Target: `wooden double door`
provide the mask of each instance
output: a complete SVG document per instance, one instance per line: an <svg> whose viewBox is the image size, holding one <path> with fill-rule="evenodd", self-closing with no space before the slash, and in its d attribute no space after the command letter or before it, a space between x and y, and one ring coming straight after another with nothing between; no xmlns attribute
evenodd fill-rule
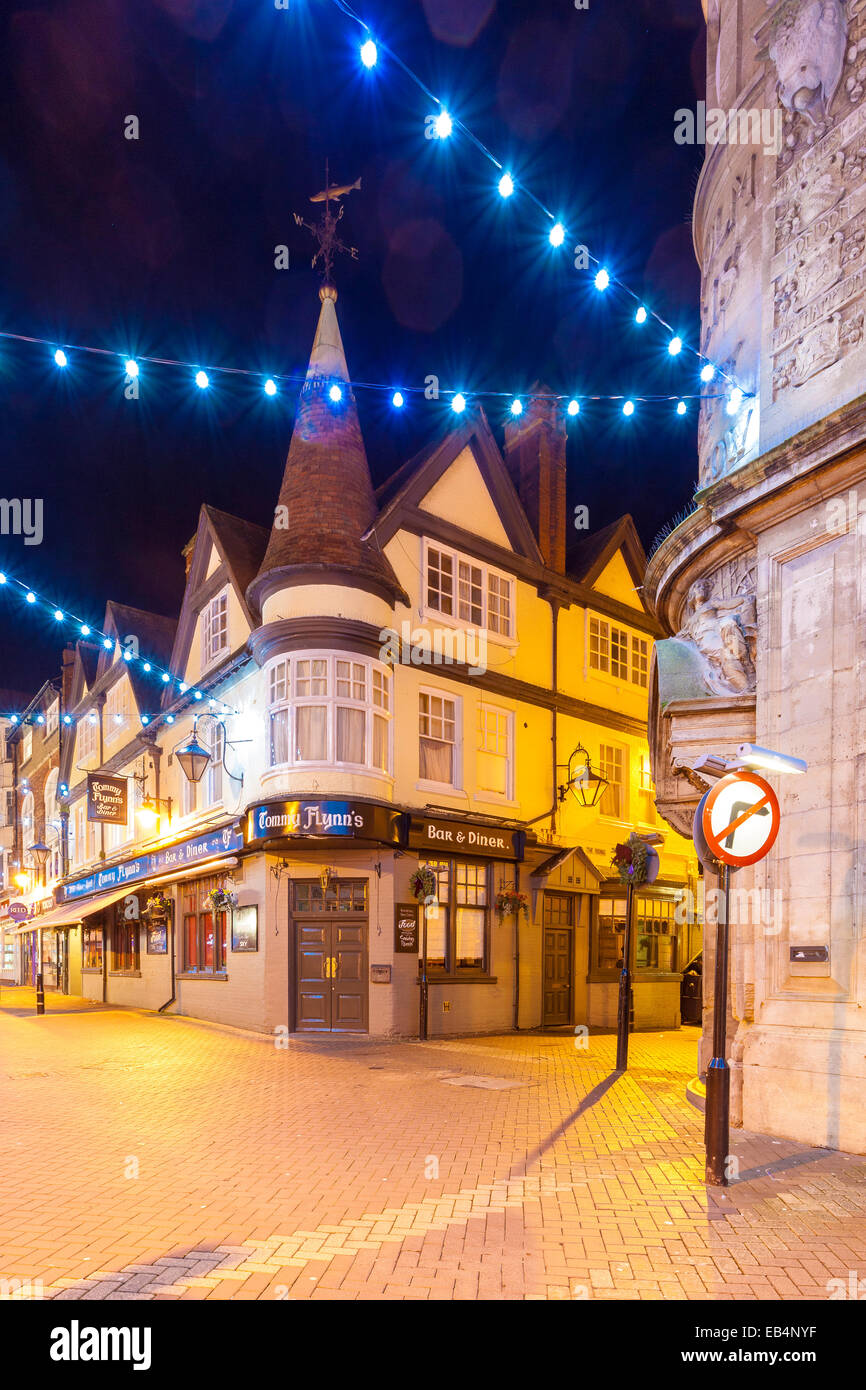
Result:
<svg viewBox="0 0 866 1390"><path fill-rule="evenodd" d="M300 1032L368 1032L368 925L366 920L322 917L296 919L296 1029Z"/></svg>

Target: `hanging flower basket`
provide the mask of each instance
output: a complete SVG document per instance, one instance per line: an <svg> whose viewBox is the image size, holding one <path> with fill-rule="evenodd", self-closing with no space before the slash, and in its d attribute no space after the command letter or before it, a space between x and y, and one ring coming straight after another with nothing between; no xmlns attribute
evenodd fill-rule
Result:
<svg viewBox="0 0 866 1390"><path fill-rule="evenodd" d="M651 868L655 866L650 862L650 855L657 865L657 855L641 836L632 831L625 843L617 844L611 860L612 867L616 870L621 882L625 884L631 883L637 886L644 884L650 876Z"/></svg>
<svg viewBox="0 0 866 1390"><path fill-rule="evenodd" d="M495 902L496 911L500 919L508 915L519 915L528 916L528 899L526 894L513 889L504 889L498 893Z"/></svg>
<svg viewBox="0 0 866 1390"><path fill-rule="evenodd" d="M171 900L162 893L158 892L150 896L147 900L145 907L145 911L148 916L152 918L159 918L167 916L171 905Z"/></svg>
<svg viewBox="0 0 866 1390"><path fill-rule="evenodd" d="M203 900L203 904L206 909L212 912L228 911L234 908L236 904L236 896L219 887L210 891Z"/></svg>
<svg viewBox="0 0 866 1390"><path fill-rule="evenodd" d="M415 900L419 902L423 901L436 900L437 890L437 881L435 873L428 867L421 867L413 872L410 878L410 889Z"/></svg>

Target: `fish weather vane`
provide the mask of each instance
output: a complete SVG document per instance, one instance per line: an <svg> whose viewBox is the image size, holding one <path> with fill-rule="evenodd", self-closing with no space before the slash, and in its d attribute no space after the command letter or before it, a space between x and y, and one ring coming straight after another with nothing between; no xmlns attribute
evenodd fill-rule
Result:
<svg viewBox="0 0 866 1390"><path fill-rule="evenodd" d="M333 259L336 253L344 253L356 261L359 255L357 248L345 245L337 235L337 227L345 212L341 199L361 187L361 178L351 184L330 186L328 161L326 159L326 171L325 188L310 198L311 203L324 203L323 215L318 223L307 222L300 214L294 213L295 224L307 228L318 244L318 249L311 262L312 269L321 261L321 272L324 284L331 283ZM339 209L335 214L332 210L332 204L336 204Z"/></svg>

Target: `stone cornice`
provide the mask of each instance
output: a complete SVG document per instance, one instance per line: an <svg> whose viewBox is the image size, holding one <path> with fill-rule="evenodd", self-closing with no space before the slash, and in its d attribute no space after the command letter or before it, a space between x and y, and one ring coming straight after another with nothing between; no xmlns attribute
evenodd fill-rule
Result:
<svg viewBox="0 0 866 1390"><path fill-rule="evenodd" d="M811 502L833 495L866 475L866 395L860 397L810 425L696 494L699 508L675 529L654 554L647 569L646 592L667 630L672 631L677 595L698 575L718 566L724 559L753 545L757 534L803 509L805 492L812 493Z"/></svg>

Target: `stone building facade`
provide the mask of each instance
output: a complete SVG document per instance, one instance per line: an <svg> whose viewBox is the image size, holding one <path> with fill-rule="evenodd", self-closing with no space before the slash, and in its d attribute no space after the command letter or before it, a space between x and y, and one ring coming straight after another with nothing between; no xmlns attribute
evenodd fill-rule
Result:
<svg viewBox="0 0 866 1390"><path fill-rule="evenodd" d="M659 807L668 822L686 834L706 782L692 769L705 751L735 754L738 743L751 741L808 760L808 776L775 779L783 813L779 837L768 859L734 876L742 910L734 922L728 1052L733 1071L732 1117L749 1128L858 1152L866 1150L866 948L864 944L864 812L866 808L866 624L866 551L862 515L866 506L866 339L866 6L836 0L708 0L707 106L728 113L726 140L708 144L695 199L695 247L702 274L702 350L743 390L740 397L720 374L706 385L699 430L699 483L695 510L663 543L649 562L647 590L670 639L657 644L650 712L650 736ZM779 138L750 141L761 120Z"/></svg>

